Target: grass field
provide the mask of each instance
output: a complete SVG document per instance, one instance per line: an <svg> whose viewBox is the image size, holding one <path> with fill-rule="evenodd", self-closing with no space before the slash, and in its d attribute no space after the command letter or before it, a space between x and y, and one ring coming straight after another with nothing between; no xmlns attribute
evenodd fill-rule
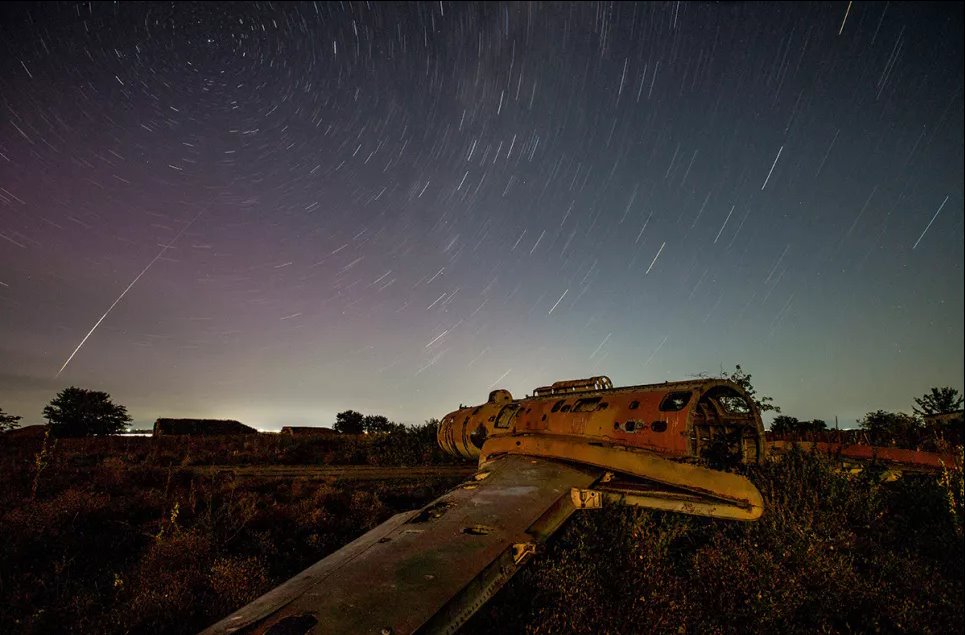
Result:
<svg viewBox="0 0 965 635"><path fill-rule="evenodd" d="M0 632L190 633L216 621L399 511L420 507L459 482L474 469L439 452L430 429L383 437L283 437L276 435L210 438L17 439L0 445L0 594ZM960 470L943 483L931 476L881 484L871 470L858 477L842 475L821 459L795 454L748 472L766 497L766 513L758 523L741 524L619 508L579 513L520 574L463 629L467 633L806 632L963 632L963 553Z"/></svg>

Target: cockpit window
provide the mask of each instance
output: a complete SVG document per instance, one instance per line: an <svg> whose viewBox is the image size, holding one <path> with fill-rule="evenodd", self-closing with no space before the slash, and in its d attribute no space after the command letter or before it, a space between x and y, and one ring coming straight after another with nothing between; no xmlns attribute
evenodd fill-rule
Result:
<svg viewBox="0 0 965 635"><path fill-rule="evenodd" d="M669 412L674 412L682 410L687 406L692 396L692 392L688 391L672 392L666 395L661 402L659 407L660 411Z"/></svg>
<svg viewBox="0 0 965 635"><path fill-rule="evenodd" d="M519 407L518 404L508 404L501 409L494 424L496 428L509 428L513 419L517 413Z"/></svg>

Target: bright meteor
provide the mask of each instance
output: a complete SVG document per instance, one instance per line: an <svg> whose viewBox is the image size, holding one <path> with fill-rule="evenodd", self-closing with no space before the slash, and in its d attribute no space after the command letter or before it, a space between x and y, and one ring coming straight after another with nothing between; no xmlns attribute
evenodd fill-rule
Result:
<svg viewBox="0 0 965 635"><path fill-rule="evenodd" d="M54 377L59 377L64 370L84 344L111 311L123 298L126 294L136 283L167 250L171 248L178 239L200 216L202 212L199 212L168 244L164 245L158 253L131 282L115 300L95 323L67 359Z"/></svg>

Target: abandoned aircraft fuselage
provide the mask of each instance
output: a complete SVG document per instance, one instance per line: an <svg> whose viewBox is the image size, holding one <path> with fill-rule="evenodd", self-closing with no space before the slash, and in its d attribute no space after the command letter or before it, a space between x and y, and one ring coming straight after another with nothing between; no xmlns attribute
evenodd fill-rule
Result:
<svg viewBox="0 0 965 635"><path fill-rule="evenodd" d="M574 512L613 503L734 520L753 521L763 513L763 497L746 477L700 465L697 459L723 454L738 462L753 463L763 459L765 445L760 416L747 394L734 382L706 380L614 388L606 376L537 387L533 396L515 401L507 390L494 390L485 404L453 411L442 420L437 434L441 448L457 456L479 459L479 469L472 478L419 510L398 515L206 630L205 635L236 633L452 633L492 596Z"/></svg>
<svg viewBox="0 0 965 635"><path fill-rule="evenodd" d="M741 387L727 380L710 379L614 388L608 377L593 377L589 379L557 382L550 386L537 388L532 396L517 400L506 390L491 391L488 402L478 406L461 408L445 416L438 429L438 443L447 452L468 458L479 458L488 439L503 436L549 435L579 439L588 444L598 443L648 451L670 459L699 459L722 444L743 463L757 463L765 453L764 431L760 415L752 401ZM566 457L579 463L580 456Z"/></svg>

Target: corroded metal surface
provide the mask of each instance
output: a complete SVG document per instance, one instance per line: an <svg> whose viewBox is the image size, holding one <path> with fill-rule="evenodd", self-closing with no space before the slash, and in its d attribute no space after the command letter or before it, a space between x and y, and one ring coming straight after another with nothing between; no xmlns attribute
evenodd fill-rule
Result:
<svg viewBox="0 0 965 635"><path fill-rule="evenodd" d="M613 385L609 377L603 376L598 376L585 379L556 381L550 386L539 387L534 390L534 396L542 396L568 394L579 392L588 392L612 389Z"/></svg>
<svg viewBox="0 0 965 635"><path fill-rule="evenodd" d="M699 459L711 458L746 463L760 462L771 449L777 456L794 448L831 454L849 466L878 460L901 470L933 471L954 462L954 457L898 449L824 443L766 442L761 418L751 398L737 385L727 380L703 380L614 388L608 377L561 381L535 390L534 396L516 400L506 389L492 390L486 403L449 413L438 426L438 444L452 455L479 459L479 470L469 480L422 509L393 518L212 627L204 633L354 633L358 634L453 633L517 571L576 509L593 510L614 502L667 511L745 521L761 517L764 501L755 486L742 476L697 465ZM384 468L375 468L375 478L391 478Z"/></svg>
<svg viewBox="0 0 965 635"><path fill-rule="evenodd" d="M672 461L651 452L613 445L587 444L571 437L548 435L516 435L491 437L482 448L481 465L508 453L574 461L646 480L647 490L624 492L621 497L615 497L629 504L694 514L749 521L759 518L763 511L763 498L755 486L743 476L686 463ZM672 489L652 488L653 484L663 485Z"/></svg>
<svg viewBox="0 0 965 635"><path fill-rule="evenodd" d="M704 380L615 388L607 377L562 381L535 390L535 396L517 400L505 389L492 390L486 403L453 411L441 421L438 432L440 446L453 455L479 459L479 471L472 478L417 512L395 517L204 632L208 633L372 633L453 632L504 584L576 509L596 510L606 502L619 502L656 509L746 521L758 518L764 509L760 492L744 477L695 465L698 459L721 454L745 463L759 462L766 450L760 416L747 394L736 384L723 380Z"/></svg>
<svg viewBox="0 0 965 635"><path fill-rule="evenodd" d="M601 442L645 450L672 458L697 459L720 449L721 443L744 463L757 463L766 452L762 420L753 402L738 384L725 380L711 379L614 388L606 376L564 381L535 390L535 396L513 401L506 390L493 391L487 403L458 409L442 419L438 433L439 445L451 454L475 459L488 438L524 434L547 434L576 437L585 442Z"/></svg>
<svg viewBox="0 0 965 635"><path fill-rule="evenodd" d="M783 454L795 448L810 452L819 452L839 459L858 462L870 462L875 461L903 468L908 471L940 471L946 467L955 466L956 456L950 453L945 454L891 447L883 447L859 444L842 444L827 442L795 441L772 441L767 445L774 454Z"/></svg>
<svg viewBox="0 0 965 635"><path fill-rule="evenodd" d="M206 630L208 634L242 632L279 632L292 626L302 632L335 633L372 633L452 632L508 579L543 539L554 531L574 510L570 500L571 488L589 488L603 472L512 455L486 465L476 476L417 512L397 516L302 573L280 587Z"/></svg>

